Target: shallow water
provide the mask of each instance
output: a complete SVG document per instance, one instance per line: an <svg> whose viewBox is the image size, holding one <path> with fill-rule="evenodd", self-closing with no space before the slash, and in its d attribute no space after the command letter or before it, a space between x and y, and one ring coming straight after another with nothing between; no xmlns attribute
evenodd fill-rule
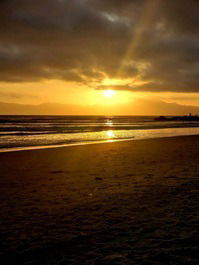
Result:
<svg viewBox="0 0 199 265"><path fill-rule="evenodd" d="M104 141L106 142L122 140L144 139L151 138L175 136L182 135L192 135L199 134L199 122L166 121L161 122L153 120L156 117L146 116L116 116L112 117L102 116L0 116L0 151L7 151L55 146L59 146L94 143Z"/></svg>

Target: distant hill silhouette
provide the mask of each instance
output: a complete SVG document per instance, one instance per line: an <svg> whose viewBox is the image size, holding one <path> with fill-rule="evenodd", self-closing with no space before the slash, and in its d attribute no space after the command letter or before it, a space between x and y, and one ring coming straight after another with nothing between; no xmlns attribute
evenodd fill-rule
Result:
<svg viewBox="0 0 199 265"><path fill-rule="evenodd" d="M199 114L199 107L195 106L182 105L174 103L167 103L162 101L154 100L148 100L138 99L130 103L126 104L108 105L100 106L102 105L85 106L65 104L53 103L45 103L37 105L30 105L10 103L0 102L0 115L185 115L189 113L195 114Z"/></svg>

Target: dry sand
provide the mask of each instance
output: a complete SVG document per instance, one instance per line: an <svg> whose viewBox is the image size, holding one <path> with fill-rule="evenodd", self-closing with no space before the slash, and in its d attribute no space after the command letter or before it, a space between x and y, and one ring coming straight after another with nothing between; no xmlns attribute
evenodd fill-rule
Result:
<svg viewBox="0 0 199 265"><path fill-rule="evenodd" d="M13 264L65 265L76 264L85 265L99 264L104 265L111 264L153 264L199 264L199 158L198 154L199 146L199 135L189 137L179 137L100 144L50 149L14 152L10 153L0 153L0 207L1 265Z"/></svg>

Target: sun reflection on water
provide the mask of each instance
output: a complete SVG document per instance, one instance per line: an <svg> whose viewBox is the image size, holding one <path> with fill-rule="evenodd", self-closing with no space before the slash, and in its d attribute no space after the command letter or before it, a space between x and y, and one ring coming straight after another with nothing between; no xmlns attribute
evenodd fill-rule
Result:
<svg viewBox="0 0 199 265"><path fill-rule="evenodd" d="M113 123L112 120L107 120L106 123L106 125L111 127L112 125L113 127Z"/></svg>
<svg viewBox="0 0 199 265"><path fill-rule="evenodd" d="M114 137L115 139L115 135L113 131L114 130L108 130L106 133L108 140L109 141L111 141Z"/></svg>

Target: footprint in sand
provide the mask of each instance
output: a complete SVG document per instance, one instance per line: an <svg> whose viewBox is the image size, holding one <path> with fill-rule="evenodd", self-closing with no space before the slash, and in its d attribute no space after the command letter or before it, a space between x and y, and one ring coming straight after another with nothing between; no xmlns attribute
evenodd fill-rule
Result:
<svg viewBox="0 0 199 265"><path fill-rule="evenodd" d="M102 180L104 179L100 177L96 177L95 180Z"/></svg>
<svg viewBox="0 0 199 265"><path fill-rule="evenodd" d="M65 173L65 172L61 170L58 170L54 171L50 171L50 173L54 174L58 174Z"/></svg>
<svg viewBox="0 0 199 265"><path fill-rule="evenodd" d="M166 176L167 179L175 179L177 177L173 175L169 175L171 176Z"/></svg>

